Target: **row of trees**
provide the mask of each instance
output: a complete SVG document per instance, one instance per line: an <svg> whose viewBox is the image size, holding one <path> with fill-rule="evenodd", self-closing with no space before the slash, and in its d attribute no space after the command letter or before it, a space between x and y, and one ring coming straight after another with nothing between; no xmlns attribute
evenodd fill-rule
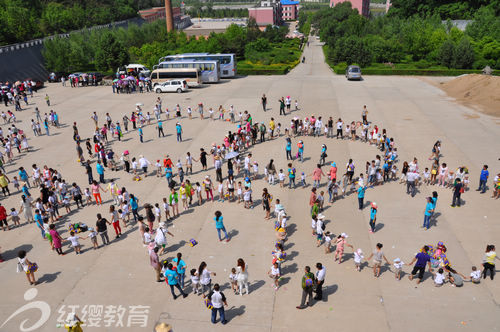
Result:
<svg viewBox="0 0 500 332"><path fill-rule="evenodd" d="M452 68L466 69L471 68L481 69L486 65L496 68L500 68L500 19L490 7L481 7L474 16L474 21L467 26L465 32L459 30L450 23L444 24L438 15L426 18L419 16L405 18L389 15L369 20L359 15L357 11L352 9L350 2L339 4L331 9L327 9L316 12L312 19L314 27L319 29L320 39L326 43L326 55L329 61L335 64L340 62L355 63L366 66L373 62L380 63L416 62L420 67L428 67L434 65L442 65Z"/></svg>
<svg viewBox="0 0 500 332"><path fill-rule="evenodd" d="M438 15L442 20L451 19L473 19L475 12L481 8L486 7L492 10L496 16L500 15L500 0L466 0L468 1L459 0L391 0L392 5L388 15L403 18L408 18L417 15L424 17L428 17Z"/></svg>
<svg viewBox="0 0 500 332"><path fill-rule="evenodd" d="M163 0L55 0L0 0L0 45L15 43L42 37L58 33L63 33L88 27L112 22L137 16L137 10L144 8L148 8L154 5L160 5Z"/></svg>
<svg viewBox="0 0 500 332"><path fill-rule="evenodd" d="M250 59L254 61L265 60L270 63L274 63L278 60L283 62L290 58L296 59L298 56L290 57L290 53L286 48L281 46L288 31L287 27L276 27L268 26L265 31L260 31L254 20L250 19L247 27L241 27L233 24L223 33L213 33L207 38L188 37L184 32L166 32L165 22L161 20L140 26L131 26L127 29L121 28L72 33L69 38L57 38L45 42L43 53L47 69L53 71L64 71L68 72L96 70L104 72L116 71L117 67L132 62L137 62L145 65L150 68L157 63L159 58L171 54L197 52L224 53L234 53L241 59Z"/></svg>

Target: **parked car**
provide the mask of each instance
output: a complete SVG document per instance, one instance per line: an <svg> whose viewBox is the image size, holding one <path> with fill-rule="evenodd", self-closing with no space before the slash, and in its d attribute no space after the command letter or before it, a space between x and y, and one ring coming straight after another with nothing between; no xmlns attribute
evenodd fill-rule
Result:
<svg viewBox="0 0 500 332"><path fill-rule="evenodd" d="M345 75L348 80L361 80L361 70L359 66L353 65L351 65L347 67Z"/></svg>
<svg viewBox="0 0 500 332"><path fill-rule="evenodd" d="M170 80L159 84L155 85L155 91L156 93L169 92L174 92L181 93L186 91L189 89L186 81L184 80Z"/></svg>
<svg viewBox="0 0 500 332"><path fill-rule="evenodd" d="M65 79L68 75L68 73L64 72L51 72L48 77L48 81L49 83L56 82L60 82L62 77L65 77Z"/></svg>
<svg viewBox="0 0 500 332"><path fill-rule="evenodd" d="M87 74L89 75L93 75L91 76L95 75L97 82L101 82L104 76L102 73L98 72L91 72Z"/></svg>

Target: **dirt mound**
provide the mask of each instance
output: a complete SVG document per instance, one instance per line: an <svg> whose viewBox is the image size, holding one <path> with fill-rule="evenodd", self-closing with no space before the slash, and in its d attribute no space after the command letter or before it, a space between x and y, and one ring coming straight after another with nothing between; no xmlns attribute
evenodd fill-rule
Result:
<svg viewBox="0 0 500 332"><path fill-rule="evenodd" d="M447 94L466 106L473 107L486 114L498 117L500 117L500 77L494 76L475 74L461 76L447 82L440 84L440 88L444 90Z"/></svg>

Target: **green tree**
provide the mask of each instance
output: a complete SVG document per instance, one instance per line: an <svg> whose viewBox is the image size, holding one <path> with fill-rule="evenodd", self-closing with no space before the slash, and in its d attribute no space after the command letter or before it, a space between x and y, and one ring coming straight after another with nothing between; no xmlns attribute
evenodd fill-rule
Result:
<svg viewBox="0 0 500 332"><path fill-rule="evenodd" d="M472 68L473 63L475 58L474 53L472 46L467 38L463 38L456 47L454 51L454 59L453 64L454 68L463 69L467 69Z"/></svg>
<svg viewBox="0 0 500 332"><path fill-rule="evenodd" d="M95 65L97 70L102 71L114 70L119 67L129 62L129 56L126 50L119 40L118 41L111 32L107 31L107 33L104 33L99 41L97 50L95 54Z"/></svg>
<svg viewBox="0 0 500 332"><path fill-rule="evenodd" d="M451 69L454 64L455 50L455 46L453 42L449 39L448 38L441 46L439 55L440 61L441 64Z"/></svg>

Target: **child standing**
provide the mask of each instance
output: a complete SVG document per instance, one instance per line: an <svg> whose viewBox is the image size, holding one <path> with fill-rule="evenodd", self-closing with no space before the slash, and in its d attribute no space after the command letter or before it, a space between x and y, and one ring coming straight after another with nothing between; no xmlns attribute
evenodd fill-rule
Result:
<svg viewBox="0 0 500 332"><path fill-rule="evenodd" d="M317 195L317 199L319 202L319 211L322 212L323 212L324 200L324 191L321 191L319 195Z"/></svg>
<svg viewBox="0 0 500 332"><path fill-rule="evenodd" d="M274 286L275 290L278 290L279 286L280 273L279 266L278 262L274 262L269 272L268 273L269 277L274 280Z"/></svg>
<svg viewBox="0 0 500 332"><path fill-rule="evenodd" d="M94 250L96 250L98 249L97 234L97 233L94 228L90 227L88 237L90 238L93 245Z"/></svg>
<svg viewBox="0 0 500 332"><path fill-rule="evenodd" d="M160 161L161 160L157 160L157 161L155 165L157 169L156 174L157 177L161 177L162 175L162 165Z"/></svg>
<svg viewBox="0 0 500 332"><path fill-rule="evenodd" d="M330 232L328 231L326 232L325 233L325 254L326 254L330 253L331 249L331 240L332 240L331 236L332 236Z"/></svg>
<svg viewBox="0 0 500 332"><path fill-rule="evenodd" d="M395 277L397 280L401 280L402 272L402 267L404 264L405 263L401 261L400 258L395 258L394 261L393 265L395 270Z"/></svg>
<svg viewBox="0 0 500 332"><path fill-rule="evenodd" d="M302 172L301 175L301 184L304 189L306 186L306 176L304 172Z"/></svg>
<svg viewBox="0 0 500 332"><path fill-rule="evenodd" d="M14 176L12 181L13 185L16 189L16 191L18 191L20 187L20 186L17 176Z"/></svg>
<svg viewBox="0 0 500 332"><path fill-rule="evenodd" d="M66 238L71 242L71 244L75 251L75 255L76 253L77 255L81 253L81 247L79 241L78 241L80 237L77 234L76 236L74 231L71 231L70 233L70 237Z"/></svg>
<svg viewBox="0 0 500 332"><path fill-rule="evenodd" d="M84 193L86 200L86 204L87 206L93 203L92 202L90 191L89 188L86 188L84 192Z"/></svg>
<svg viewBox="0 0 500 332"><path fill-rule="evenodd" d="M250 187L245 187L245 190L243 194L244 206L245 208L250 209L248 208L253 208L252 203L252 199L251 197L252 191Z"/></svg>
<svg viewBox="0 0 500 332"><path fill-rule="evenodd" d="M240 180L238 183L237 195L238 199L238 205L243 199L243 195L242 184Z"/></svg>
<svg viewBox="0 0 500 332"><path fill-rule="evenodd" d="M353 246L347 243L346 238L348 238L348 235L345 233L341 233L337 238L336 242L336 246L335 261L339 260L339 265L342 261L342 257L344 252L344 246L352 247L350 248L353 249Z"/></svg>
<svg viewBox="0 0 500 332"><path fill-rule="evenodd" d="M237 294L238 286L237 280L237 276L236 269L233 267L229 276L230 283L231 285L231 289L233 290L234 294Z"/></svg>
<svg viewBox="0 0 500 332"><path fill-rule="evenodd" d="M356 268L356 269L359 273L361 270L361 262L364 258L364 257L363 253L361 249L357 249L354 253L354 261Z"/></svg>
<svg viewBox="0 0 500 332"><path fill-rule="evenodd" d="M279 181L280 185L280 188L283 188L284 187L284 183L285 175L283 172L283 169L280 169L278 176Z"/></svg>
<svg viewBox="0 0 500 332"><path fill-rule="evenodd" d="M193 290L194 294L199 294L199 276L197 270L198 269L191 269L190 272L191 285Z"/></svg>
<svg viewBox="0 0 500 332"><path fill-rule="evenodd" d="M154 212L157 222L160 223L161 221L161 210L158 203L155 203L154 208Z"/></svg>
<svg viewBox="0 0 500 332"><path fill-rule="evenodd" d="M218 190L219 196L218 202L224 202L225 198L224 197L224 189L223 182L221 181L217 181L219 182L218 186Z"/></svg>
<svg viewBox="0 0 500 332"><path fill-rule="evenodd" d="M18 213L15 208L11 208L11 211L9 215L11 216L11 219L15 227L15 225L18 225L19 227L20 223L20 216L19 218Z"/></svg>
<svg viewBox="0 0 500 332"><path fill-rule="evenodd" d="M258 175L258 163L255 161L254 160L253 166L253 170L254 174L253 175L253 179L257 179Z"/></svg>

